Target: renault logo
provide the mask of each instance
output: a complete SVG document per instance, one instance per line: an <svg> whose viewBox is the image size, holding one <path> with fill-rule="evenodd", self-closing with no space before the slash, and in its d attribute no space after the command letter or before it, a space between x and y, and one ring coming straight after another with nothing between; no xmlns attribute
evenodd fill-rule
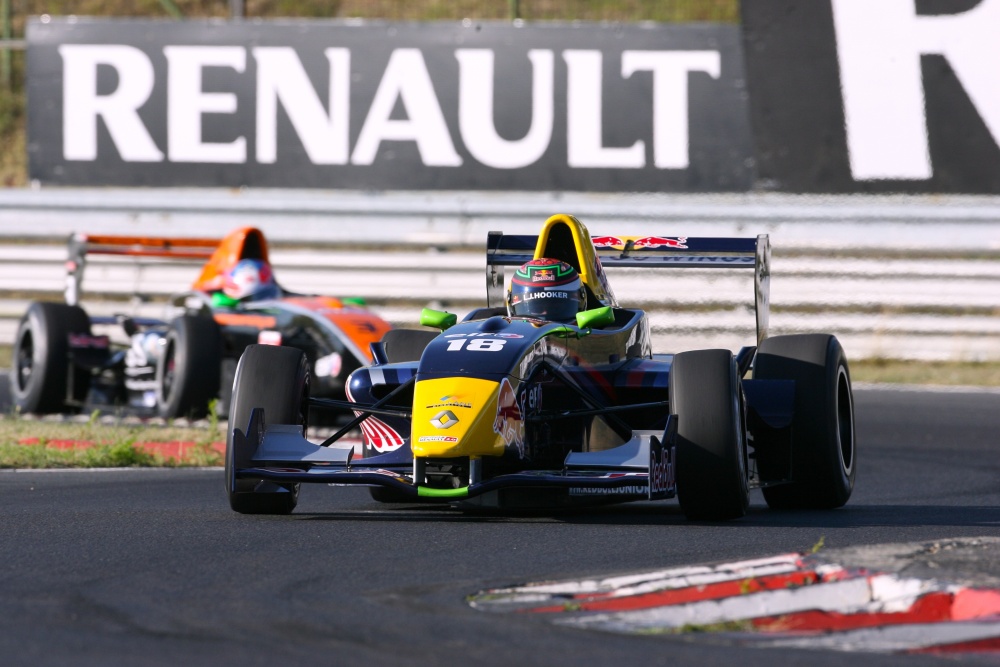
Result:
<svg viewBox="0 0 1000 667"><path fill-rule="evenodd" d="M429 422L438 429L446 429L458 423L459 419L450 410L446 410L439 413L433 418Z"/></svg>

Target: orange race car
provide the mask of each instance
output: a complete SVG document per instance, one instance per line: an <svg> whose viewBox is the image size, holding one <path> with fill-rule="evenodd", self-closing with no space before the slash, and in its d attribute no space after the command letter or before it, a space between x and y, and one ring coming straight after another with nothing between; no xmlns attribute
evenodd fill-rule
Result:
<svg viewBox="0 0 1000 667"><path fill-rule="evenodd" d="M260 230L248 227L232 231L223 240L77 235L70 238L66 303L33 302L20 322L15 341L10 379L13 402L20 412L49 413L78 411L85 406L118 405L167 418L205 416L217 398L217 413L226 416L236 364L247 345L259 343L297 347L305 352L311 366L311 395L318 397L342 398L346 379L352 371L371 362L370 342L378 341L391 326L356 300L291 293L277 284L270 266L267 241ZM87 255L96 253L145 257L207 259L191 290L172 299L178 315L168 320L125 316L91 317L78 303ZM129 344L114 343L109 335L94 335L93 325L121 325Z"/></svg>

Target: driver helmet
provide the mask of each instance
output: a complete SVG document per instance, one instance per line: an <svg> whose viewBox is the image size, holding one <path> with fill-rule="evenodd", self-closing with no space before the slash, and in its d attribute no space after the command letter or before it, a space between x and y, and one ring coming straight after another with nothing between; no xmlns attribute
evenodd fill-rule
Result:
<svg viewBox="0 0 1000 667"><path fill-rule="evenodd" d="M274 299L280 297L280 291L274 279L270 265L266 262L254 259L242 259L226 274L222 290L225 295L234 301Z"/></svg>
<svg viewBox="0 0 1000 667"><path fill-rule="evenodd" d="M556 321L573 321L577 313L586 310L586 293L578 272L568 263L553 259L539 258L528 262L518 268L513 277L507 295L508 315L530 317Z"/></svg>

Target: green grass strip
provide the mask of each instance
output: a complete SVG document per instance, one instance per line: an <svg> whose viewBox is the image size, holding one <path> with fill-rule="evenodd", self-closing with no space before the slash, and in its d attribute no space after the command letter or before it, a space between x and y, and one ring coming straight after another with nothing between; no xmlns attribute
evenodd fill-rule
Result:
<svg viewBox="0 0 1000 667"><path fill-rule="evenodd" d="M112 444L66 449L47 447L44 441L38 444L25 445L19 444L0 444L0 468L109 468L132 467L157 467L170 464L162 458L135 447L132 442L125 441Z"/></svg>

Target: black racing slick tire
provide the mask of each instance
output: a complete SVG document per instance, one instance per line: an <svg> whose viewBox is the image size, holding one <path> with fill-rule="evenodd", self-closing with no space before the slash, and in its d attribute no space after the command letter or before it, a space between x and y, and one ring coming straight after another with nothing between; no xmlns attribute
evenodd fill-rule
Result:
<svg viewBox="0 0 1000 667"><path fill-rule="evenodd" d="M853 400L848 363L841 345L834 336L826 334L805 334L772 337L766 340L759 346L754 364L753 378L767 380L793 380L795 384L794 413L791 430L791 483L763 487L764 498L770 507L780 509L829 509L843 506L851 495L856 475L856 451Z"/></svg>
<svg viewBox="0 0 1000 667"><path fill-rule="evenodd" d="M11 396L14 406L19 412L40 414L64 412L71 409L70 402L79 403L85 399L90 380L89 372L72 370L69 355L69 337L74 334L90 334L90 319L81 307L49 302L33 302L19 323L15 339L10 375Z"/></svg>
<svg viewBox="0 0 1000 667"><path fill-rule="evenodd" d="M234 381L225 460L226 488L231 508L237 512L247 514L288 514L296 507L300 484L279 485L257 479L237 479L235 493L228 486L237 455L234 449L233 428L247 430L253 408L263 408L265 424L298 424L308 428L309 364L305 353L296 348L260 345L249 345L238 363Z"/></svg>
<svg viewBox="0 0 1000 667"><path fill-rule="evenodd" d="M678 418L676 475L678 500L685 517L694 520L731 520L745 515L749 502L746 441L739 381L735 359L729 350L711 349L679 353L674 356L669 377L669 393L670 409Z"/></svg>
<svg viewBox="0 0 1000 667"><path fill-rule="evenodd" d="M156 371L156 398L158 415L165 419L184 417L195 419L203 418L208 414L210 402L219 396L223 343L221 331L217 323L211 317L184 315L173 320L166 335L164 349L158 361Z"/></svg>

